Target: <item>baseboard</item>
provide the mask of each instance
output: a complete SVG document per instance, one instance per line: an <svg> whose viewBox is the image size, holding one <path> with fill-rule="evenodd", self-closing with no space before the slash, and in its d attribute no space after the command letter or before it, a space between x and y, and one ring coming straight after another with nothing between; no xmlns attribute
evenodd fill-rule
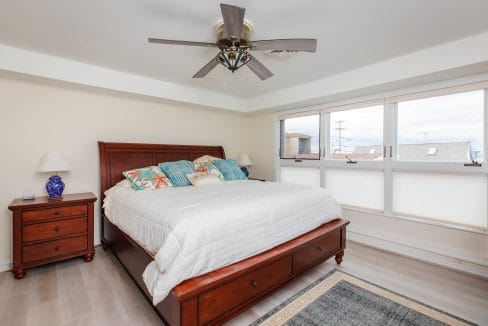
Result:
<svg viewBox="0 0 488 326"><path fill-rule="evenodd" d="M10 260L0 260L0 272L10 271L12 268L12 261Z"/></svg>
<svg viewBox="0 0 488 326"><path fill-rule="evenodd" d="M460 256L460 253L452 253L448 251L443 251L438 248L428 248L417 245L396 239L392 235L378 234L370 230L361 230L349 228L347 234L348 240L353 241L371 247L379 249L400 255L416 259L458 271L488 279L488 264L485 260L478 257Z"/></svg>

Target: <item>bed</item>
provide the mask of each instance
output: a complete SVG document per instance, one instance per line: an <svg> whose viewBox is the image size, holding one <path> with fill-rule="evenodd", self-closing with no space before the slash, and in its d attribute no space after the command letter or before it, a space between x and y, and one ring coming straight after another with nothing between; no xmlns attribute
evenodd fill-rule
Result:
<svg viewBox="0 0 488 326"><path fill-rule="evenodd" d="M184 281L174 286L168 295L153 308L167 325L209 325L220 324L264 298L291 280L297 277L318 263L335 255L336 261L339 265L344 254L347 222L341 219L334 219L292 239L253 256ZM130 169L159 164L159 162L181 160L193 160L205 154L225 159L224 149L219 146L194 146L112 143L99 142L101 186L101 199L106 191L113 187L123 179L122 172ZM137 237L131 236L109 220L102 207L102 244L105 249L109 247L149 301L153 299L142 277L147 266L155 261L154 252L142 245ZM257 189L263 189L267 187L255 185ZM236 188L243 187L237 184Z"/></svg>

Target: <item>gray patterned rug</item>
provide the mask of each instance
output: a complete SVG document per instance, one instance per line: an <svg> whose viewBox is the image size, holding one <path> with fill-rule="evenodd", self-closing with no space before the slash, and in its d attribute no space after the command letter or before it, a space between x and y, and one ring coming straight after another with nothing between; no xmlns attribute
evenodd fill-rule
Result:
<svg viewBox="0 0 488 326"><path fill-rule="evenodd" d="M436 309L401 295L395 293L340 271L334 270L270 311L250 325L270 326L285 325L297 326L310 325L324 326L329 325L433 325L474 325L469 322Z"/></svg>

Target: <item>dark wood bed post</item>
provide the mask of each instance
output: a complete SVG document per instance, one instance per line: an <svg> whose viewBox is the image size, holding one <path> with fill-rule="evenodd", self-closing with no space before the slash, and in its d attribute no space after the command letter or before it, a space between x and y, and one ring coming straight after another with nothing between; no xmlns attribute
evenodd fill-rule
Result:
<svg viewBox="0 0 488 326"><path fill-rule="evenodd" d="M103 188L107 186L106 182L102 181L107 178L101 170L106 170L107 163L106 160L106 155L104 155L105 151L105 142L98 142L99 150L100 175L100 202L100 236L102 249L106 251L109 247L108 243L104 237L104 224L103 219L104 215L103 208L103 201L105 197L104 192L109 188Z"/></svg>
<svg viewBox="0 0 488 326"><path fill-rule="evenodd" d="M342 228L344 229L341 229L341 250L339 251L335 254L335 260L338 265L339 265L342 263L344 254L344 250L346 247L346 228Z"/></svg>
<svg viewBox="0 0 488 326"><path fill-rule="evenodd" d="M219 325L255 304L307 271L314 266L333 256L338 264L342 262L346 241L346 228L349 222L341 219L336 219L294 239L262 253L218 270L185 281L174 287L169 295L154 308L165 324L186 326L203 325ZM103 204L104 192L122 179L122 172L131 169L154 165L164 161L193 160L203 155L211 155L216 157L225 158L224 149L220 146L204 146L110 143L99 142L101 187L100 203ZM153 260L152 256L105 217L101 208L102 225L101 230L102 247L111 249L123 267L144 295L151 305L152 299L145 286L142 277L145 267Z"/></svg>

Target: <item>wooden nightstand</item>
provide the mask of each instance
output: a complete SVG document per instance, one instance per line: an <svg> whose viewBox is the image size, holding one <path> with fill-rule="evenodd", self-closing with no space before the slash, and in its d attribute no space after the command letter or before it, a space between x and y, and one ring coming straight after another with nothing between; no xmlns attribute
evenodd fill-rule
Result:
<svg viewBox="0 0 488 326"><path fill-rule="evenodd" d="M94 234L93 227L94 203L97 199L93 193L65 194L62 200L48 202L47 197L41 197L31 200L16 199L7 207L13 211L13 267L12 271L17 279L23 278L28 268L82 255L84 260L88 262L94 258Z"/></svg>

